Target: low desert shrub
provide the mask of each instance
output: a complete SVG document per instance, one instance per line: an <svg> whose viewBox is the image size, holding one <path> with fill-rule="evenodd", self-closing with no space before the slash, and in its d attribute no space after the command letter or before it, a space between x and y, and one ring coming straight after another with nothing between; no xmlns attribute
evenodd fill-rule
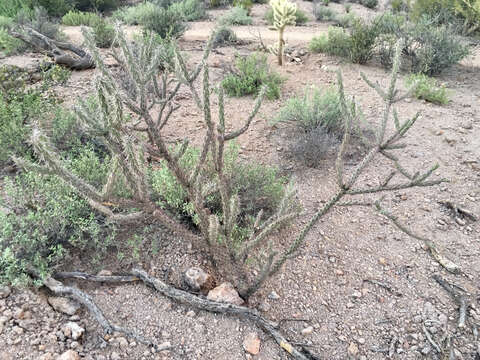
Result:
<svg viewBox="0 0 480 360"><path fill-rule="evenodd" d="M184 0L180 2L175 2L170 6L170 10L174 13L178 13L183 15L184 20L189 21L194 21L202 19L206 17L206 12L204 4L199 0Z"/></svg>
<svg viewBox="0 0 480 360"><path fill-rule="evenodd" d="M292 122L297 126L301 127L305 132L309 132L319 127L323 128L328 132L335 132L341 129L343 124L342 115L338 93L335 88L328 88L323 91L315 87L310 87L305 90L303 95L299 96L295 96L287 100L285 104L279 111L274 119L273 123L284 122Z"/></svg>
<svg viewBox="0 0 480 360"><path fill-rule="evenodd" d="M94 22L92 27L95 43L97 47L102 48L107 48L111 46L114 40L115 35L115 31L114 27L110 24L103 18L99 18L98 20Z"/></svg>
<svg viewBox="0 0 480 360"><path fill-rule="evenodd" d="M262 209L267 217L272 215L279 205L284 195L286 179L280 175L279 171L275 168L254 163L239 161L237 145L230 145L225 152L225 176L233 192L240 196L240 216L239 223L250 226L250 218L255 216ZM149 177L156 201L162 207L170 210L178 216L190 218L193 223L197 223L193 204L188 202L187 194L177 181L164 161L159 167L150 171ZM190 146L180 159L180 164L186 172L191 172L198 162L200 151ZM220 195L217 190L210 193L205 200L212 213L221 214L222 209ZM207 183L215 183L216 179L213 162L210 158L202 178ZM244 230L238 233L243 234Z"/></svg>
<svg viewBox="0 0 480 360"><path fill-rule="evenodd" d="M455 20L455 13L454 6L455 0L416 0L412 2L410 14L410 18L415 22L420 21L425 17L433 19L436 25L448 24Z"/></svg>
<svg viewBox="0 0 480 360"><path fill-rule="evenodd" d="M404 63L412 72L425 74L430 76L438 74L457 63L464 58L470 53L468 46L447 26L436 26L434 22L428 18L424 18L416 23L407 22L396 30L395 34L387 39L380 50L385 61L381 61L387 66L392 63L393 52L395 39L405 39L405 44L403 51Z"/></svg>
<svg viewBox="0 0 480 360"><path fill-rule="evenodd" d="M336 135L330 133L320 126L308 132L302 132L296 136L295 140L289 145L289 152L297 162L301 163L309 167L318 167L332 149L339 143L338 138Z"/></svg>
<svg viewBox="0 0 480 360"><path fill-rule="evenodd" d="M36 270L38 278L42 279L49 275L60 265L68 262L73 251L91 251L92 260L99 260L109 244L113 235L112 228L108 228L85 200L81 198L67 185L57 177L25 172L13 179L5 178L5 185L6 201L4 205L11 213L0 211L0 283L12 284L16 286L31 284L31 271Z"/></svg>
<svg viewBox="0 0 480 360"><path fill-rule="evenodd" d="M336 19L337 15L335 11L334 11L330 8L324 5L319 3L320 4L314 4L313 10L314 12L315 19L318 21L332 21Z"/></svg>
<svg viewBox="0 0 480 360"><path fill-rule="evenodd" d="M233 30L226 26L220 26L216 31L214 36L213 43L213 47L215 48L223 46L226 46L237 42L237 37Z"/></svg>
<svg viewBox="0 0 480 360"><path fill-rule="evenodd" d="M52 39L61 40L63 34L60 32L59 25L54 21L52 19L46 10L42 7L36 7L33 12L29 12L21 10L16 14L15 22L21 25L25 25L48 37Z"/></svg>
<svg viewBox="0 0 480 360"><path fill-rule="evenodd" d="M297 8L296 12L295 13L295 25L301 25L305 24L309 20L305 12ZM264 19L265 17L265 19L269 25L273 25L273 20L274 18L273 13L273 9L270 8L266 13Z"/></svg>
<svg viewBox="0 0 480 360"><path fill-rule="evenodd" d="M92 26L101 19L98 14L89 12L83 12L75 10L71 10L62 17L62 24L69 26L82 26L80 25L88 26Z"/></svg>
<svg viewBox="0 0 480 360"><path fill-rule="evenodd" d="M250 15L251 11L251 9L253 6L253 2L250 0L233 0L233 6L242 8L246 10L248 15Z"/></svg>
<svg viewBox="0 0 480 360"><path fill-rule="evenodd" d="M347 58L354 63L364 64L374 56L375 41L378 35L376 23L368 24L359 19L355 19L352 26L348 32L340 28L332 27L329 28L327 35L323 35L313 38L309 46L311 51L327 53L331 55L339 56Z"/></svg>
<svg viewBox="0 0 480 360"><path fill-rule="evenodd" d="M221 25L231 25L229 26L238 25L251 25L252 23L252 19L248 14L247 10L244 9L239 7L233 7L231 10L221 17L220 16L219 23Z"/></svg>
<svg viewBox="0 0 480 360"><path fill-rule="evenodd" d="M236 72L226 76L222 82L222 85L228 95L233 96L241 96L259 93L261 88L265 86L266 88L266 97L269 99L275 99L280 97L280 86L284 80L279 74L271 70L267 62L267 58L266 54L254 53L245 57L239 56L236 61Z"/></svg>
<svg viewBox="0 0 480 360"><path fill-rule="evenodd" d="M163 38L170 37L174 38L182 35L186 28L185 27L183 15L178 8L170 8L166 9L158 7L155 7L154 11L148 13L142 20L141 26L142 24L146 30L150 30L158 34Z"/></svg>
<svg viewBox="0 0 480 360"><path fill-rule="evenodd" d="M0 52L6 55L11 55L20 53L28 49L24 42L18 39L11 36L5 28L0 28Z"/></svg>
<svg viewBox="0 0 480 360"><path fill-rule="evenodd" d="M449 97L448 90L443 86L438 86L436 79L427 76L423 74L412 74L407 78L406 83L409 86L415 86L414 95L417 99L423 99L429 102L437 104L444 105L449 102Z"/></svg>
<svg viewBox="0 0 480 360"><path fill-rule="evenodd" d="M122 22L129 25L140 25L144 23L144 19L148 17L151 13L155 12L157 6L151 2L142 2L135 6L125 7L117 9L112 15L113 18Z"/></svg>

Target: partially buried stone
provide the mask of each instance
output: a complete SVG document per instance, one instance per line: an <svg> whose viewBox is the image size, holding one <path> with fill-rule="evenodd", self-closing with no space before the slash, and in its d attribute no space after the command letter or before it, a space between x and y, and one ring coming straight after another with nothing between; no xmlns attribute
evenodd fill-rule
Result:
<svg viewBox="0 0 480 360"><path fill-rule="evenodd" d="M226 282L208 292L207 299L220 302L230 303L238 305L242 305L244 301L240 297L237 292L234 288L231 283Z"/></svg>

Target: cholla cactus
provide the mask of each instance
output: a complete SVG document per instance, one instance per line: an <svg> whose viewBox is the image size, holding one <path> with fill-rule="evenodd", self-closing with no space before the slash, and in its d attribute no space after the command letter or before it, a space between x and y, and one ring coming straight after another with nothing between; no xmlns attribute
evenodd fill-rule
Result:
<svg viewBox="0 0 480 360"><path fill-rule="evenodd" d="M295 25L295 14L297 9L297 5L287 0L271 0L269 4L272 7L274 18L272 29L278 31L278 43L271 47L270 51L278 56L278 64L283 66L283 51L285 43L283 39L284 30L287 25Z"/></svg>

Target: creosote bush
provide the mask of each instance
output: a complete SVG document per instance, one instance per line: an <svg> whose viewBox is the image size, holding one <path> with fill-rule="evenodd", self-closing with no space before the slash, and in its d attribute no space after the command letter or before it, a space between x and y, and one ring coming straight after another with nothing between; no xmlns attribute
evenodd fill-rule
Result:
<svg viewBox="0 0 480 360"><path fill-rule="evenodd" d="M89 12L83 12L75 10L71 10L62 17L62 24L69 26L78 26L82 25L89 26L94 26L95 23L100 20L100 16L98 14Z"/></svg>
<svg viewBox="0 0 480 360"><path fill-rule="evenodd" d="M423 74L412 74L407 78L406 83L409 87L414 86L414 91L413 93L416 98L421 99L437 104L444 105L449 102L449 94L447 89L443 85L438 87L437 81L433 78L431 78Z"/></svg>
<svg viewBox="0 0 480 360"><path fill-rule="evenodd" d="M220 26L215 32L213 40L213 48L224 46L228 46L228 45L236 43L238 40L236 35L232 29L226 26Z"/></svg>
<svg viewBox="0 0 480 360"><path fill-rule="evenodd" d="M258 95L263 87L266 89L265 94L268 99L275 99L280 97L280 89L283 79L279 74L271 70L267 62L267 55L259 53L254 53L248 56L238 56L236 60L236 67L235 72L226 76L222 83L222 85L228 95L233 96L241 96L254 94Z"/></svg>
<svg viewBox="0 0 480 360"><path fill-rule="evenodd" d="M92 28L96 45L101 48L107 48L111 46L114 40L115 32L114 26L110 24L104 19L99 17L93 24Z"/></svg>
<svg viewBox="0 0 480 360"><path fill-rule="evenodd" d="M221 17L220 16L219 23L221 25L231 25L229 26L238 25L251 25L252 23L252 19L248 14L247 10L243 8L239 7L233 7L233 8L226 13L226 14Z"/></svg>

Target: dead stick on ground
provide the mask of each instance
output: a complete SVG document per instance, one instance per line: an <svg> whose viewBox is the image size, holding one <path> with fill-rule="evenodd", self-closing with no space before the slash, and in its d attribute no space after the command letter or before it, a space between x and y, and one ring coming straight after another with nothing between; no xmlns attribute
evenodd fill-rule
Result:
<svg viewBox="0 0 480 360"><path fill-rule="evenodd" d="M279 346L292 356L295 360L307 360L316 359L309 351L303 348L300 350L296 349L278 330L276 324L264 318L255 310L233 304L217 302L196 296L190 293L172 287L155 278L149 276L145 271L137 269L133 269L132 274L138 277L147 284L163 295L178 302L203 310L211 312L232 315L244 318L253 321L256 325L260 327L271 336L272 336Z"/></svg>
<svg viewBox="0 0 480 360"><path fill-rule="evenodd" d="M141 343L154 347L158 351L169 349L172 346L163 346L161 347L155 344L151 341L129 330L116 325L109 322L99 307L95 303L89 295L74 287L66 286L60 282L52 278L48 278L43 281L44 285L57 296L66 296L73 299L81 304L85 306L102 328L106 334L110 334L116 331L136 340Z"/></svg>
<svg viewBox="0 0 480 360"><path fill-rule="evenodd" d="M141 281L154 289L164 296L181 303L203 310L211 312L232 315L247 319L252 321L266 332L273 337L279 346L297 360L313 360L318 359L305 348L297 349L292 342L289 342L277 329L278 325L264 318L255 310L232 304L212 301L175 288L167 284L156 278L149 276L144 270L134 269L131 275L115 276L97 276L79 272L67 272L55 274L55 277L64 279L68 278L79 279L89 281L110 283L117 282L124 282ZM87 307L94 317L100 324L106 333L110 333L114 330L135 338L140 342L156 347L157 351L166 350L166 348L160 348L148 340L127 330L110 323L88 295L75 288L65 286L61 283L53 278L48 278L44 283L51 291L58 295L64 295L72 298Z"/></svg>
<svg viewBox="0 0 480 360"><path fill-rule="evenodd" d="M452 297L459 307L459 311L458 328L464 328L466 320L468 304L467 297L456 290L453 285L449 284L446 280L442 279L439 275L433 275L434 280L446 290L448 294Z"/></svg>
<svg viewBox="0 0 480 360"><path fill-rule="evenodd" d="M475 215L471 212L465 209L460 207L454 203L450 201L439 201L440 204L451 210L455 213L456 216L461 215L461 216L469 218L471 221L476 222L478 219L476 215Z"/></svg>
<svg viewBox="0 0 480 360"><path fill-rule="evenodd" d="M436 342L433 339L430 333L425 326L424 324L423 327L423 331L427 339L434 348L437 353L441 354L442 352L440 348Z"/></svg>

